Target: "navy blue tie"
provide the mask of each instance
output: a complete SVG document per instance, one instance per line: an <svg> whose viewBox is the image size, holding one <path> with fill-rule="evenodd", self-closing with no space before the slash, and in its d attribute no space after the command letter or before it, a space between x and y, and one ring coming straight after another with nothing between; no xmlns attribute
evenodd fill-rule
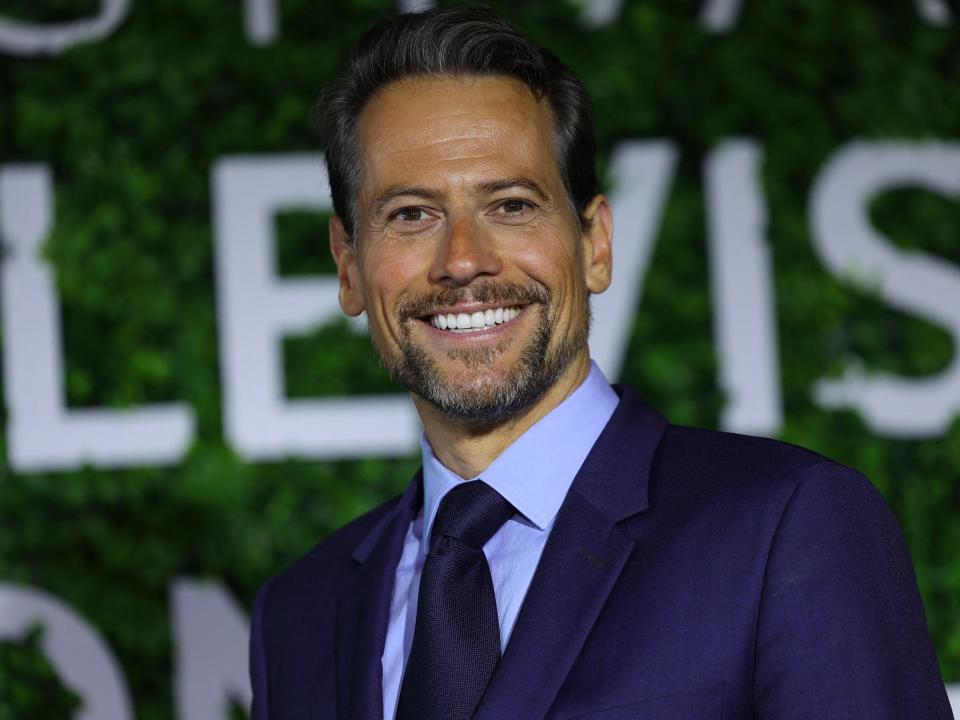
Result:
<svg viewBox="0 0 960 720"><path fill-rule="evenodd" d="M515 512L511 504L488 485L477 481L462 484L450 491L441 502L433 527L429 552L421 575L414 637L400 692L397 720L469 720L477 708L500 657L500 636L496 602L489 568L482 547Z"/></svg>

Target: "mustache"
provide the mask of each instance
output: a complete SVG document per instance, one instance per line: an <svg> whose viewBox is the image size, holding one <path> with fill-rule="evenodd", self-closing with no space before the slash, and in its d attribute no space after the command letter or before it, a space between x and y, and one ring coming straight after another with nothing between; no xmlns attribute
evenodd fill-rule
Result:
<svg viewBox="0 0 960 720"><path fill-rule="evenodd" d="M409 297L400 302L395 310L397 318L402 322L425 315L437 307L450 306L465 302L472 302L508 305L521 305L537 303L549 304L551 296L549 290L539 283L523 284L511 282L491 282L487 281L460 288L440 288L431 292Z"/></svg>

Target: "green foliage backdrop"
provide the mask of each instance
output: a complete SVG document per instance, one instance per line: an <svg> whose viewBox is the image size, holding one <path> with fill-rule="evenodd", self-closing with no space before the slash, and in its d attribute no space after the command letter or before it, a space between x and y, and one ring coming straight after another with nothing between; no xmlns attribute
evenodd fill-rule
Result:
<svg viewBox="0 0 960 720"><path fill-rule="evenodd" d="M243 37L243 3L217 0L135 0L128 18L110 38L46 59L0 56L0 162L49 162L56 183L56 224L45 251L54 268L62 305L69 405L121 407L168 401L186 401L197 415L197 437L186 459L176 467L14 474L0 457L0 579L31 584L63 598L100 629L125 671L139 720L172 718L172 651L166 583L180 575L221 577L244 605L262 581L343 522L402 489L417 464L416 458L244 464L224 440L218 362L209 171L221 155L318 151L310 108L320 89L336 74L353 39L377 17L395 10L387 0L279 0L281 38L269 47L254 47ZM739 21L728 33L710 34L697 22L701 3L625 0L618 22L590 30L573 7L557 2L491 2L531 37L555 50L586 82L595 103L602 170L611 146L623 138L656 137L673 141L681 153L621 379L634 384L675 422L716 426L723 400L717 388L705 242L703 159L722 138L755 137L764 149L763 188L769 207L786 424L783 436L866 471L894 508L909 541L945 679L960 682L960 421L941 439L910 441L877 438L855 414L823 411L810 400L813 382L858 356L868 368L921 376L946 367L956 349L944 330L893 310L830 276L812 253L806 206L812 178L833 152L850 139L957 138L960 127L960 27L925 25L910 0L745 2ZM369 393L390 387L365 341L338 324L286 342L287 392L292 396ZM902 248L921 248L960 266L960 203L905 189L879 198L872 209L873 224ZM65 717L77 700L58 685L33 636L0 645L0 719ZM323 217L292 213L280 219L279 267L287 274L329 272ZM96 13L94 0L5 0L3 15L50 23Z"/></svg>

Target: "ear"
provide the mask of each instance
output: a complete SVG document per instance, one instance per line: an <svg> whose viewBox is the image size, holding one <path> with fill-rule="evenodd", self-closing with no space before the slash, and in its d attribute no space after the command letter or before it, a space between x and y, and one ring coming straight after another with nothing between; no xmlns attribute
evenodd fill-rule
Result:
<svg viewBox="0 0 960 720"><path fill-rule="evenodd" d="M343 312L349 316L356 316L364 311L365 305L356 254L356 248L354 242L347 233L340 217L335 215L330 218L329 227L330 250L337 266L337 272L339 283L339 302Z"/></svg>
<svg viewBox="0 0 960 720"><path fill-rule="evenodd" d="M598 194L591 201L583 213L589 225L581 236L583 269L587 287L591 293L600 293L606 290L610 284L612 271L612 239L613 225L611 208L605 196Z"/></svg>

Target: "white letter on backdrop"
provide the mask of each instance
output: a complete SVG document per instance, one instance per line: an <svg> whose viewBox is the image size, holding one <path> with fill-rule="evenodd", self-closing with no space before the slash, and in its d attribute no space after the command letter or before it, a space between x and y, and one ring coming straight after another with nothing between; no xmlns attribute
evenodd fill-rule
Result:
<svg viewBox="0 0 960 720"><path fill-rule="evenodd" d="M960 682L946 685L949 700L953 713L955 717L960 717Z"/></svg>
<svg viewBox="0 0 960 720"><path fill-rule="evenodd" d="M595 27L601 27L610 25L618 19L622 10L623 0L576 0L576 4L581 6L582 14L588 25Z"/></svg>
<svg viewBox="0 0 960 720"><path fill-rule="evenodd" d="M869 201L887 189L912 186L960 199L960 143L919 142L854 142L838 151L820 171L812 191L810 212L815 250L834 274L853 284L875 289L891 306L947 328L954 341L954 359L944 371L925 378L906 378L879 372L868 375L854 365L848 368L842 380L820 380L815 387L815 397L824 408L855 408L875 432L904 438L942 435L960 409L960 270L947 262L919 251L900 250L876 232L869 224Z"/></svg>
<svg viewBox="0 0 960 720"><path fill-rule="evenodd" d="M701 10L700 19L701 25L710 32L717 33L729 32L736 24L739 19L742 0L706 0Z"/></svg>
<svg viewBox="0 0 960 720"><path fill-rule="evenodd" d="M172 582L169 593L172 612L171 624L174 632L176 662L175 693L178 720L230 720L230 700L235 701L245 708L249 707L252 695L248 675L248 622L244 614L221 583L179 578Z"/></svg>
<svg viewBox="0 0 960 720"><path fill-rule="evenodd" d="M299 278L280 279L276 272L273 216L283 208L323 211L332 208L323 158L317 154L280 157L237 157L218 160L213 173L217 285L225 428L232 445L248 460L287 457L360 457L408 453L415 447L420 425L406 395L295 400L285 399L281 342L285 335L307 332L340 315L337 278L332 275L307 280ZM319 237L316 252L328 252Z"/></svg>
<svg viewBox="0 0 960 720"><path fill-rule="evenodd" d="M254 45L267 46L277 41L279 34L276 0L244 0L244 22L246 38Z"/></svg>
<svg viewBox="0 0 960 720"><path fill-rule="evenodd" d="M591 298L594 319L590 340L591 353L610 380L614 381L619 375L630 338L631 331L642 292L643 279L650 261L660 219L676 160L676 152L672 144L664 141L629 141L615 147L611 160L612 189L610 199L613 209L614 241L613 280L607 291Z"/></svg>
<svg viewBox="0 0 960 720"><path fill-rule="evenodd" d="M720 385L728 400L720 419L723 429L751 434L776 435L783 424L777 345L775 298L772 290L770 253L766 240L766 211L760 183L761 148L752 140L730 140L713 150L705 163L705 177L715 335L717 339Z"/></svg>
<svg viewBox="0 0 960 720"><path fill-rule="evenodd" d="M67 23L40 25L0 18L0 51L23 56L61 54L70 47L81 43L99 41L109 36L120 24L128 13L130 0L102 0L99 14L95 17Z"/></svg>
<svg viewBox="0 0 960 720"><path fill-rule="evenodd" d="M951 25L953 18L953 14L950 8L944 0L915 0L918 12L921 18L930 25L939 26Z"/></svg>
<svg viewBox="0 0 960 720"><path fill-rule="evenodd" d="M0 640L17 641L37 624L43 626L42 644L44 653L64 685L81 697L82 705L73 720L132 720L133 712L123 674L109 648L90 625L72 609L60 600L36 589L11 583L0 583Z"/></svg>
<svg viewBox="0 0 960 720"><path fill-rule="evenodd" d="M404 13L430 9L436 6L434 0L397 0L398 11Z"/></svg>
<svg viewBox="0 0 960 720"><path fill-rule="evenodd" d="M133 410L68 409L64 403L63 364L59 307L52 275L40 252L52 222L52 184L48 167L35 165L10 165L0 167L0 238L9 252L2 262L2 296L4 383L9 419L7 427L10 463L16 471L62 470L88 463L101 467L177 462L184 455L192 438L194 422L190 409L182 404L148 406Z"/></svg>

